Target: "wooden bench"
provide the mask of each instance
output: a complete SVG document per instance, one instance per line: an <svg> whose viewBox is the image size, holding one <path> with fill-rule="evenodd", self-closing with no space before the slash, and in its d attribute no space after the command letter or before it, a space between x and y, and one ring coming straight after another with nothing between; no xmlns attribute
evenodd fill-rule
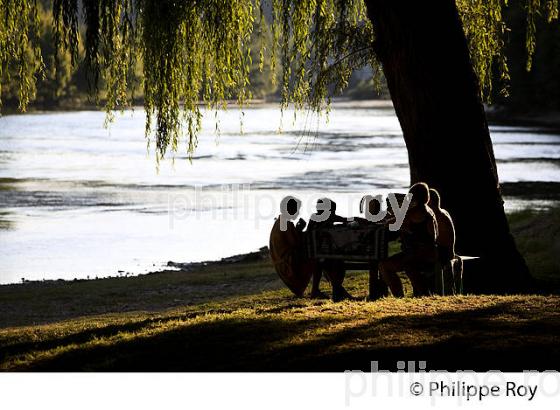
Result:
<svg viewBox="0 0 560 410"><path fill-rule="evenodd" d="M443 296L460 294L464 294L463 277L464 267L465 263L469 263L476 260L480 259L480 257L459 255L454 255L456 256L447 263L443 265L437 264L434 271L435 275L435 286L434 293Z"/></svg>

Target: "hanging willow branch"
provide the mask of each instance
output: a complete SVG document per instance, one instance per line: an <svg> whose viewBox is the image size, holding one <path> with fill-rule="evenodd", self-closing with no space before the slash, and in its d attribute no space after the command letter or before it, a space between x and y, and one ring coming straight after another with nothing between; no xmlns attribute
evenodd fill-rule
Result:
<svg viewBox="0 0 560 410"><path fill-rule="evenodd" d="M169 149L176 151L185 133L188 154L194 153L201 124L201 101L214 110L225 106L227 100L235 99L241 106L251 98L249 76L252 63L250 46L252 36L266 37L269 26L272 43L269 51L260 40L259 69L269 64L273 82L280 81L282 109L292 102L298 108L308 108L317 112L328 108L331 97L345 88L353 70L369 65L377 77L381 71L374 52L374 28L366 17L363 0L198 0L187 1L166 0L52 0L53 30L57 50L70 54L75 66L83 58L92 95L96 97L103 91L108 119L113 111L132 104L134 68L141 63L143 70L142 82L146 115L146 136L155 141L157 158L161 159ZM44 67L38 39L39 21L37 11L47 0L38 3L33 0L0 0L0 105L3 85L11 78L17 81L19 106L23 112L34 97L36 82ZM456 0L470 48L471 60L481 86L481 94L486 100L492 92L493 73L499 72L505 83L509 78L504 49L504 36L507 30L502 13L508 0ZM527 69L530 69L536 45L536 25L539 17L550 22L558 19L558 0L523 0L527 16L526 44L527 52ZM281 64L278 79L276 67Z"/></svg>

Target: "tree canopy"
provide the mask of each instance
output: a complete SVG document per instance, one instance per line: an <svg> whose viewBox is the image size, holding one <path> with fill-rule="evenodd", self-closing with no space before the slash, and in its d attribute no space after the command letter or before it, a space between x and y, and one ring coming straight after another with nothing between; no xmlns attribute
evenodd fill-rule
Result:
<svg viewBox="0 0 560 410"><path fill-rule="evenodd" d="M382 72L376 57L375 24L367 19L364 0L206 0L188 1L166 0L58 0L38 2L33 0L0 0L0 103L3 84L9 79L15 80L20 108L23 112L36 94L36 81L46 75L40 44L41 21L39 17L40 7L52 7L54 54L58 62L68 57L75 66L82 57L91 92L95 97L102 91L106 97L105 109L110 116L113 110L130 106L137 86L137 68L141 66L141 83L146 113L146 136L155 142L157 158L162 158L169 149L176 151L184 135L189 155L194 152L201 125L201 101L210 109L224 108L228 100L236 100L241 107L251 99L249 71L255 62L261 71L267 67L273 82L277 81L281 91L281 108L293 103L297 109L307 108L318 112L328 108L331 97L344 89L353 70L370 65L377 76ZM471 61L479 80L481 96L486 100L492 95L497 71L501 89L506 94L509 75L507 60L504 52L508 28L503 16L508 0L456 0L469 46ZM523 0L526 17L525 42L529 71L536 45L536 30L538 18L551 22L558 19L558 0ZM269 43L262 40L267 36L273 37Z"/></svg>

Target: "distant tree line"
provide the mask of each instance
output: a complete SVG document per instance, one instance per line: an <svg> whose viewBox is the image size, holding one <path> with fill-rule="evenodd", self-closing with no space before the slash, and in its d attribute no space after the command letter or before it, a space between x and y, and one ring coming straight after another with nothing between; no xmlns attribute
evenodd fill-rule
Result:
<svg viewBox="0 0 560 410"><path fill-rule="evenodd" d="M506 35L507 40L505 48L509 70L509 78L501 78L501 73L494 73L496 87L492 90L491 104L508 114L535 114L560 111L560 37L560 24L548 24L543 20L537 20L538 44L535 49L531 70L527 70L526 17L523 2L511 2L505 10L504 20L510 29ZM102 84L96 101L92 100L86 75L83 44L79 46L77 63L73 66L70 51L57 51L53 31L52 0L40 0L38 4L40 27L39 37L44 66L43 74L33 86L33 92L36 97L30 104L30 109L79 109L103 104L106 97L105 88ZM342 92L342 97L352 99L390 99L389 93L382 73L377 73L379 79L374 85L373 72L369 67L361 71L353 72L348 82L348 87ZM259 49L261 45L255 40L251 47L250 91L254 99L277 100L281 97L278 85L270 81L270 66L266 65L259 70ZM19 105L17 75L13 75L9 80L3 79L2 88L3 112L15 111ZM142 62L138 62L135 68L135 79L137 83L131 94L137 104L142 104L143 92L140 82L142 71ZM264 31L265 48L270 50L272 39L270 27ZM266 19L255 19L255 25L264 24L270 25Z"/></svg>
<svg viewBox="0 0 560 410"><path fill-rule="evenodd" d="M83 44L79 43L77 60L72 64L71 53L67 50L62 51L57 49L53 31L52 0L42 0L37 3L39 26L38 36L44 65L42 73L35 84L31 84L35 99L30 102L29 109L52 110L60 109L64 110L81 109L98 105L103 105L106 98L106 85L101 77L98 96L92 97L90 92ZM250 70L250 78L252 95L254 99L275 98L278 93L278 85L270 82L270 67L265 65L260 71L258 64L259 56L259 45L255 39L251 49L252 64ZM21 77L17 72L17 68L13 66L8 68L12 75L7 79L2 77L2 108L4 112L16 111L19 105L18 82ZM144 97L140 81L142 73L142 62L138 61L134 68L133 78L136 83L130 92L130 96L136 103L141 105ZM264 40L270 49L271 36L265 33Z"/></svg>
<svg viewBox="0 0 560 410"><path fill-rule="evenodd" d="M544 21L536 21L537 42L530 71L527 68L527 54L525 32L525 27L527 23L526 16L523 6L524 2L515 1L506 9L504 18L507 24L511 29L507 34L506 48L505 52L509 63L509 79L506 84L508 93L506 97L496 89L493 102L499 106L514 114L535 114L543 112L560 112L560 24L548 24Z"/></svg>

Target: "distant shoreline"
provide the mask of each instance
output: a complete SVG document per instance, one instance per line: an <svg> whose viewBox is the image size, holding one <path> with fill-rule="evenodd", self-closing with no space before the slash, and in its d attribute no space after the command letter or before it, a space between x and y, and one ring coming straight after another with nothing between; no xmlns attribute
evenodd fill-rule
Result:
<svg viewBox="0 0 560 410"><path fill-rule="evenodd" d="M0 116L38 114L75 112L92 111L104 112L103 106L94 104L80 104L76 107L69 106L49 107L42 106L32 107L28 107L27 112L20 112L17 108L11 107L3 107ZM392 108L392 101L385 99L375 99L365 100L342 98L332 100L332 105L338 108ZM266 108L271 107L276 108L280 108L280 100L268 99L254 99L246 102L242 108ZM128 107L122 107L123 111L132 110L141 110L145 107L137 100L134 104ZM240 107L236 100L229 100L225 102L227 108L236 109ZM202 102L197 103L199 107L205 107L206 103ZM118 108L113 112L119 112L122 110Z"/></svg>
<svg viewBox="0 0 560 410"><path fill-rule="evenodd" d="M560 112L525 113L521 114L517 113L513 114L498 107L485 107L486 114L489 124L494 125L533 126L550 128L552 130L560 130ZM77 112L88 111L96 111L103 112L103 105L88 104L80 103L78 107L74 108L70 106L52 107L29 107L27 111L23 113L12 107L3 107L0 117L12 115L35 115L40 114ZM342 97L333 99L332 106L338 109L367 108L392 108L393 106L391 99L351 99ZM268 99L256 99L245 102L244 108L279 108L280 100ZM143 108L140 101L136 101L132 106L123 108L123 111L132 110L142 110ZM226 102L228 109L235 109L239 108L236 100L230 100ZM205 107L204 102L199 102L199 107ZM118 113L121 109L117 109L113 111Z"/></svg>
<svg viewBox="0 0 560 410"><path fill-rule="evenodd" d="M86 282L121 279L137 278L152 275L174 273L190 273L205 268L259 262L268 260L269 251L267 246L263 246L259 250L230 256L219 259L196 262L182 262L168 261L165 268L149 272L136 274L123 274L104 276L91 278L57 279L37 279L25 280L21 282L0 284L0 289L16 286L43 286L58 284Z"/></svg>
<svg viewBox="0 0 560 410"><path fill-rule="evenodd" d="M492 111L487 111L486 113L489 124L494 125L528 126L533 127L544 127L552 131L560 131L560 112L547 112L539 114L511 114L500 112L493 113Z"/></svg>

